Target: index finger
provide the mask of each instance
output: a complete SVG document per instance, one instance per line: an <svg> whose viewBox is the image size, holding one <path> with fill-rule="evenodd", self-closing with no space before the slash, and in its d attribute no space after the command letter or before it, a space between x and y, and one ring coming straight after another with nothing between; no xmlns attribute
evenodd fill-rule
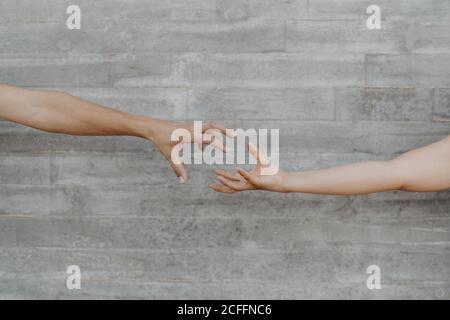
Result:
<svg viewBox="0 0 450 320"><path fill-rule="evenodd" d="M203 133L204 132L210 129L216 129L225 135L231 138L233 138L233 136L226 127L214 121L208 121L203 129Z"/></svg>

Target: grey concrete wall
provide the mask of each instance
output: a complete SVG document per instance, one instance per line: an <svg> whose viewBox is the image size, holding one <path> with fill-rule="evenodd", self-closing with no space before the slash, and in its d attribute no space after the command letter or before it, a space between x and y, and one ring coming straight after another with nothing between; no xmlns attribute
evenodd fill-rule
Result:
<svg viewBox="0 0 450 320"><path fill-rule="evenodd" d="M0 81L33 88L56 88L129 112L173 119L215 119L233 127L281 128L282 167L286 169L318 168L368 159L385 159L432 142L450 134L450 1L446 0L215 0L97 0L0 0ZM450 295L450 192L423 194L394 192L364 196L340 197L254 193L225 197L206 189L213 176L209 166L189 166L190 183L180 186L161 156L146 142L128 138L77 138L46 134L0 121L0 298L287 298L399 298L448 299ZM65 27L67 5L78 4L82 10L82 30L72 32ZM372 3L382 8L382 30L370 31L365 27L366 9ZM82 272L82 290L66 290L67 265L80 265ZM382 290L368 290L366 268L375 263L382 271Z"/></svg>

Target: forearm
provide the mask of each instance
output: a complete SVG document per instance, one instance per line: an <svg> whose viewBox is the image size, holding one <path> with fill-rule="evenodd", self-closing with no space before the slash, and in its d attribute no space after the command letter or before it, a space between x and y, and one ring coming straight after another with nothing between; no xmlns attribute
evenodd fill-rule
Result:
<svg viewBox="0 0 450 320"><path fill-rule="evenodd" d="M307 171L301 172L287 173L283 183L282 190L286 192L295 192L321 194L340 195L363 194L400 189L403 183L402 178L396 171L395 167L390 161L384 162L365 162L344 166L320 170Z"/></svg>
<svg viewBox="0 0 450 320"><path fill-rule="evenodd" d="M390 161L378 162L365 162L328 169L284 174L281 189L287 192L297 192L340 195L363 194L395 190L402 190L414 192L430 192L444 190L450 188L450 136L442 140L430 145L408 152Z"/></svg>
<svg viewBox="0 0 450 320"><path fill-rule="evenodd" d="M190 134L191 140L183 143L202 143L206 137L205 132L210 129L225 133L226 129L219 124L209 121L202 127L202 133L198 139L193 131L193 125L188 123L149 118L144 116L137 116L115 110L82 100L65 93L53 91L43 91L24 89L0 83L0 119L11 121L41 130L53 133L59 133L72 135L95 136L135 136L150 140L161 154L165 157L182 183L187 182L187 174L182 164L172 162L172 155L173 149L179 142L171 140L174 130L184 130ZM211 142L215 146L221 149L221 144Z"/></svg>
<svg viewBox="0 0 450 320"><path fill-rule="evenodd" d="M111 135L117 135L146 137L148 131L152 124L152 119L145 117L136 116L101 106L90 102L85 101L62 92L29 90L0 84L0 118L48 132L75 135L88 135L92 136Z"/></svg>

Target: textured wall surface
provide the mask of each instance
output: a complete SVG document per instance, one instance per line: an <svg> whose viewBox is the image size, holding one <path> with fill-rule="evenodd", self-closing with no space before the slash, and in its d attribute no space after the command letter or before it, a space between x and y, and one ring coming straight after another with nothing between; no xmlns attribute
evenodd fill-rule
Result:
<svg viewBox="0 0 450 320"><path fill-rule="evenodd" d="M248 193L226 198L207 189L207 183L214 180L210 166L189 166L190 183L181 187L161 156L147 142L129 138L79 138L48 134L0 121L0 298L287 298L400 298L449 299L450 295L450 192L423 194L392 192L366 196L334 197L293 194ZM215 119L231 127L281 128L281 164L284 169L318 168L368 159L385 159L450 135L450 0L108 0L0 0L0 81L27 87L60 89L93 101L130 112L171 119ZM377 3L382 9L382 30L370 30L366 26L366 7ZM66 267L75 264L82 268L82 290L66 289ZM67 5L78 4L82 11L82 30L66 29ZM381 266L382 290L368 290L366 268L373 264Z"/></svg>

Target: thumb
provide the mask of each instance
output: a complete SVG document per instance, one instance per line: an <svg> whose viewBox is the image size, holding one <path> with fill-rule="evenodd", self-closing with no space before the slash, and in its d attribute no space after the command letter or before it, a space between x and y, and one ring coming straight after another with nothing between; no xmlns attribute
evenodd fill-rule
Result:
<svg viewBox="0 0 450 320"><path fill-rule="evenodd" d="M178 178L180 182L180 183L184 184L188 179L186 171L183 165L181 164L176 164L169 160L171 167L175 173Z"/></svg>
<svg viewBox="0 0 450 320"><path fill-rule="evenodd" d="M249 182L255 185L257 185L260 183L257 181L257 177L249 173L241 168L237 168L238 171L240 175L246 179Z"/></svg>
<svg viewBox="0 0 450 320"><path fill-rule="evenodd" d="M180 183L184 184L187 180L187 174L182 162L182 161L179 157L180 152L182 148L182 144L178 143L177 145L173 146L171 152L165 156L175 174L179 179Z"/></svg>

